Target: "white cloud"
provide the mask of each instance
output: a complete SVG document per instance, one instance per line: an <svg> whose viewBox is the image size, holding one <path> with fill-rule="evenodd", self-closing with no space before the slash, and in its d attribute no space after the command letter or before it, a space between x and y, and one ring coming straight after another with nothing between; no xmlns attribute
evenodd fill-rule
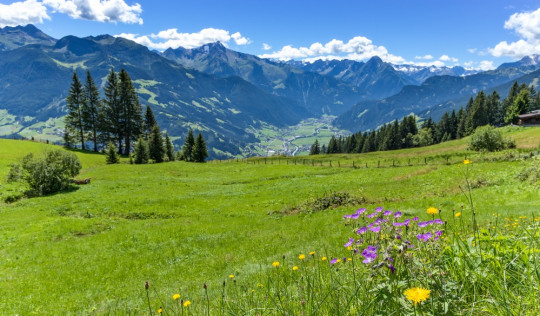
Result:
<svg viewBox="0 0 540 316"><path fill-rule="evenodd" d="M449 56L445 54L446 55L442 55L439 59L439 60L444 61L451 61L455 63L459 60L458 59L453 57L449 57Z"/></svg>
<svg viewBox="0 0 540 316"><path fill-rule="evenodd" d="M318 42L312 44L308 47L300 47L296 48L291 45L287 45L283 47L278 51L260 55L258 56L262 58L269 58L281 60L300 59L308 60L321 59L340 59L363 60L376 56L388 62L395 63L404 63L406 59L389 53L385 47L374 45L370 39L362 36L358 36L351 39L346 43L340 40L333 39L324 45Z"/></svg>
<svg viewBox="0 0 540 316"><path fill-rule="evenodd" d="M14 2L8 5L0 4L0 27L9 26L25 25L27 24L42 23L44 19L51 20L47 13L47 8L41 3L34 0L25 0L27 1Z"/></svg>
<svg viewBox="0 0 540 316"><path fill-rule="evenodd" d="M491 61L483 60L485 61L481 61L479 66L478 69L480 69L484 71L495 69L494 64L493 66L493 61Z"/></svg>
<svg viewBox="0 0 540 316"><path fill-rule="evenodd" d="M246 45L252 42L248 39L249 38L244 37L238 32L231 34L231 39L232 37L237 45Z"/></svg>
<svg viewBox="0 0 540 316"><path fill-rule="evenodd" d="M434 58L432 55L428 54L427 55L421 56L415 56L415 59L420 60L430 60Z"/></svg>
<svg viewBox="0 0 540 316"><path fill-rule="evenodd" d="M540 8L535 11L519 13L515 13L505 22L504 27L507 29L513 30L522 38L514 42L509 43L505 41L500 42L492 48L488 50L492 55L498 57L503 56L507 56L515 58L520 58L529 55L536 54L540 54Z"/></svg>
<svg viewBox="0 0 540 316"><path fill-rule="evenodd" d="M272 48L269 44L265 43L263 43L262 49L265 50L270 50Z"/></svg>
<svg viewBox="0 0 540 316"><path fill-rule="evenodd" d="M468 52L472 54L476 53L478 49L476 48L471 48L466 50L468 51Z"/></svg>
<svg viewBox="0 0 540 316"><path fill-rule="evenodd" d="M209 43L220 42L226 45L232 40L238 45L246 45L251 42L248 38L244 37L238 32L231 34L227 30L211 28L202 29L201 31L193 33L179 33L177 28L170 29L164 30L156 34L139 36L138 34L133 34L123 33L115 36L129 39L153 49L160 50L164 50L168 48L175 48L182 47L190 49L191 48L196 48Z"/></svg>
<svg viewBox="0 0 540 316"><path fill-rule="evenodd" d="M52 8L53 12L58 12L66 14L75 19L82 19L103 22L118 22L134 24L133 23L143 24L143 20L140 16L142 9L140 4L136 3L132 5L128 5L124 0L43 0L43 4L44 4Z"/></svg>

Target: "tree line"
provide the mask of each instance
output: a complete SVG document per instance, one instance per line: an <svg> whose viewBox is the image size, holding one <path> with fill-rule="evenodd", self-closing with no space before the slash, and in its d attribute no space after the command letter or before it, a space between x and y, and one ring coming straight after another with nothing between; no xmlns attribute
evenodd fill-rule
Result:
<svg viewBox="0 0 540 316"><path fill-rule="evenodd" d="M204 162L208 155L206 143L201 133L195 139L191 128L181 151L176 152L167 132L163 137L151 108L147 106L144 115L136 90L128 73L122 68L118 74L111 68L103 90L104 98L102 99L98 88L93 79L88 69L84 86L79 79L76 72L73 73L72 80L66 101L68 113L65 118L64 145L72 148L76 142L85 150L88 142L93 143L93 151L97 152L99 148L106 149L107 163L115 163L119 161L118 154L129 155L131 160L135 163L147 163L150 159L154 162L181 160L200 162Z"/></svg>
<svg viewBox="0 0 540 316"><path fill-rule="evenodd" d="M501 102L499 93L495 91L488 95L482 90L475 97L471 97L465 107L461 107L458 111L445 112L436 124L431 117L424 121L418 129L415 115L405 116L401 121L395 120L391 123L386 124L376 130L368 132L359 132L346 137L338 137L332 136L327 146L323 144L321 148L318 140L315 141L310 150L311 155L326 153L360 153L426 146L471 135L477 127L486 125L499 126L518 123L518 115L540 109L540 94L531 86L524 84L519 85L516 80L511 87L507 96Z"/></svg>

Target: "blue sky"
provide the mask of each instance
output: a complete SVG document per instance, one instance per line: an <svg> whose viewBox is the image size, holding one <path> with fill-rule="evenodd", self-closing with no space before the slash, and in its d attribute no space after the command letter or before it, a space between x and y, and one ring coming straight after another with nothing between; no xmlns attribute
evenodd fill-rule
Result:
<svg viewBox="0 0 540 316"><path fill-rule="evenodd" d="M16 1L0 1L0 26L32 23L51 36L58 38L68 35L84 36L103 34L119 35L132 39L153 49L162 50L170 46L196 47L219 39L232 49L261 56L282 59L292 58L305 60L343 58L362 60L378 55L388 62L445 65L459 65L471 68L492 68L503 62L517 59L530 54L540 54L540 2L527 0L519 1L435 1L431 0L417 1L318 1L206 0L190 1L168 0L20 0Z"/></svg>

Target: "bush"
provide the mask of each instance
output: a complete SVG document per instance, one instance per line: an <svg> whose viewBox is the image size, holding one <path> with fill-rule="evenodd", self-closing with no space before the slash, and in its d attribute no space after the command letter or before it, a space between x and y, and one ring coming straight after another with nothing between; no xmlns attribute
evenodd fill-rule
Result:
<svg viewBox="0 0 540 316"><path fill-rule="evenodd" d="M58 149L45 151L40 157L36 157L31 153L24 157L20 165L13 165L11 173L15 174L20 173L21 179L27 183L30 189L30 194L39 195L54 193L66 189L69 185L72 178L78 174L81 168L80 162L75 154ZM17 169L23 169L19 172Z"/></svg>
<svg viewBox="0 0 540 316"><path fill-rule="evenodd" d="M515 148L515 143L512 139L504 139L500 131L489 125L485 125L477 128L472 135L469 144L469 148L476 151L490 151L488 152L498 151L502 150L506 148Z"/></svg>

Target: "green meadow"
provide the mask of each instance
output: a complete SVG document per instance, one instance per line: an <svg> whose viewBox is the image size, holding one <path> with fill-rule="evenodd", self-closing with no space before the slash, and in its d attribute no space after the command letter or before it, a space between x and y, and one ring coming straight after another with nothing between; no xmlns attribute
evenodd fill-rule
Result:
<svg viewBox="0 0 540 316"><path fill-rule="evenodd" d="M439 208L442 220L453 221L455 212L467 212L469 204L465 195L468 177L479 225L491 230L498 218L512 222L520 217L532 221L540 216L540 128L505 128L504 134L516 140L517 149L485 154L467 151L467 138L423 148L353 155L328 155L287 158L280 157L208 162L204 164L177 162L131 166L126 159L115 165L106 165L104 155L76 151L83 168L78 178L91 178L91 183L57 194L33 198L22 197L23 185L6 183L9 166L30 152L37 153L53 146L35 142L0 139L0 314L38 315L55 314L89 315L114 314L143 314L149 311L145 282L149 281L152 298L150 310L155 312L177 292L192 303L193 314L204 313L205 296L202 284L207 283L211 304L217 306L224 281L232 274L239 283L254 284L272 267L272 262L291 260L311 251L330 257L342 250L352 231L344 223L343 216L363 206L372 209L379 206L428 221L427 207ZM348 195L348 201L325 208L316 207L317 203L340 194ZM260 314L295 314L300 309L275 309ZM471 216L462 216L463 226L471 228ZM257 315L255 311L235 311L230 314ZM473 161L469 166L462 165L465 158ZM361 314L351 308L350 315ZM7 204L11 196L18 200Z"/></svg>

